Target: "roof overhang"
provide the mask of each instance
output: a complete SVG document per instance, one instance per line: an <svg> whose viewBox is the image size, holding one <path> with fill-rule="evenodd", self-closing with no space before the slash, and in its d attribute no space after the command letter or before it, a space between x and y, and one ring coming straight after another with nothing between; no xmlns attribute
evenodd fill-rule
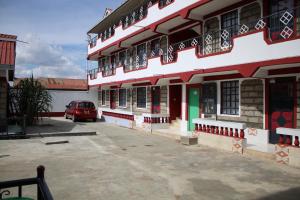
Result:
<svg viewBox="0 0 300 200"><path fill-rule="evenodd" d="M88 34L93 33L97 34L103 31L109 27L120 21L120 19L130 11L132 11L139 7L143 5L148 1L146 0L127 0L120 6L116 9L110 14L95 25L92 29L87 32Z"/></svg>

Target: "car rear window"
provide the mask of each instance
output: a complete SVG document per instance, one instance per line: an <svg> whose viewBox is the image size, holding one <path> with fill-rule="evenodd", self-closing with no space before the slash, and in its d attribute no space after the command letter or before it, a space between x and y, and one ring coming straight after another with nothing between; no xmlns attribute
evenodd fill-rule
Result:
<svg viewBox="0 0 300 200"><path fill-rule="evenodd" d="M78 107L81 108L95 108L94 104L91 102L80 102L79 104L78 102Z"/></svg>

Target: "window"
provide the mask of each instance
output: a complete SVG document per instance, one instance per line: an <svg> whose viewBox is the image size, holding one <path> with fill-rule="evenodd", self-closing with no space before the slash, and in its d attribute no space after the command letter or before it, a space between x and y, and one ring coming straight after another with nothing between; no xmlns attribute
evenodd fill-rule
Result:
<svg viewBox="0 0 300 200"><path fill-rule="evenodd" d="M145 42L144 44L138 45L137 48L137 60L135 61L139 62L135 64L137 64L137 66L145 67L147 62L146 46Z"/></svg>
<svg viewBox="0 0 300 200"><path fill-rule="evenodd" d="M79 102L78 104L78 108L90 108L94 109L95 107L93 103L91 102Z"/></svg>
<svg viewBox="0 0 300 200"><path fill-rule="evenodd" d="M146 87L139 87L141 88L137 88L137 108L146 108Z"/></svg>
<svg viewBox="0 0 300 200"><path fill-rule="evenodd" d="M102 90L101 93L101 104L104 105L105 105L106 99L105 94L106 96L106 94L105 90Z"/></svg>
<svg viewBox="0 0 300 200"><path fill-rule="evenodd" d="M217 16L206 21L204 27L205 34L204 37L205 39L211 37L211 42L204 42L203 54L209 54L217 52L219 52L220 46L220 39L219 22L219 18L218 20ZM209 41L208 39L207 41Z"/></svg>
<svg viewBox="0 0 300 200"><path fill-rule="evenodd" d="M225 33L224 31L226 30L229 34L227 37L226 34L224 34L224 35L221 40L221 45L224 47L230 45L232 41L231 42L231 37L237 34L238 30L238 14L237 10L235 10L228 13L222 15L221 18L221 29L223 30L222 33ZM227 44L228 42L228 45Z"/></svg>
<svg viewBox="0 0 300 200"><path fill-rule="evenodd" d="M243 24L249 27L250 30L253 30L258 20L261 16L261 9L259 3L256 2L249 5L244 6L241 10L240 15L240 24L243 25Z"/></svg>
<svg viewBox="0 0 300 200"><path fill-rule="evenodd" d="M126 95L127 97L126 93L126 89L119 89L119 107L126 107Z"/></svg>
<svg viewBox="0 0 300 200"><path fill-rule="evenodd" d="M291 10L294 6L294 1L290 0L271 0L269 4L270 6L270 12L271 16L269 18L269 26L271 39L274 40L283 39L283 38L280 34L281 32L284 28L286 26L292 29L294 28L294 20L290 20L290 22L286 25L280 21L281 18L286 10L292 14L293 16L294 14L292 10Z"/></svg>
<svg viewBox="0 0 300 200"><path fill-rule="evenodd" d="M119 65L124 67L125 66L126 58L126 51L123 51L119 53Z"/></svg>
<svg viewBox="0 0 300 200"><path fill-rule="evenodd" d="M216 83L210 83L208 84L204 84L203 87L203 113L206 114L216 114L217 96L217 88Z"/></svg>
<svg viewBox="0 0 300 200"><path fill-rule="evenodd" d="M222 114L235 115L239 115L239 81L227 81L221 83L221 112Z"/></svg>
<svg viewBox="0 0 300 200"><path fill-rule="evenodd" d="M155 57L159 55L160 43L160 39L154 39L156 40L152 40L150 45L152 46L150 47L151 49L150 57Z"/></svg>

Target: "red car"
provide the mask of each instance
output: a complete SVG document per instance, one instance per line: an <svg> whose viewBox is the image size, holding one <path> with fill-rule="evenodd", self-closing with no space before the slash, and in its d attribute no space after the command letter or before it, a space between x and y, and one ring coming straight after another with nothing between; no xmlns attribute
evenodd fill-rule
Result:
<svg viewBox="0 0 300 200"><path fill-rule="evenodd" d="M97 118L97 112L95 108L95 106L93 102L85 101L73 101L68 105L66 107L65 114L65 118L68 119L72 119L74 123L75 122L79 120L82 120L91 119L95 122Z"/></svg>

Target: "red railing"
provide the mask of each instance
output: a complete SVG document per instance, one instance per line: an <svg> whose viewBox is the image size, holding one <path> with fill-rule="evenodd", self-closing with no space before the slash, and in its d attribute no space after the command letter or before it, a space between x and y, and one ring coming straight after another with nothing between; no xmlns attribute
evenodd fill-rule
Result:
<svg viewBox="0 0 300 200"><path fill-rule="evenodd" d="M116 113L104 111L103 110L102 115L113 117L114 117L122 119L131 120L129 121L134 121L134 117L133 115L125 114Z"/></svg>

